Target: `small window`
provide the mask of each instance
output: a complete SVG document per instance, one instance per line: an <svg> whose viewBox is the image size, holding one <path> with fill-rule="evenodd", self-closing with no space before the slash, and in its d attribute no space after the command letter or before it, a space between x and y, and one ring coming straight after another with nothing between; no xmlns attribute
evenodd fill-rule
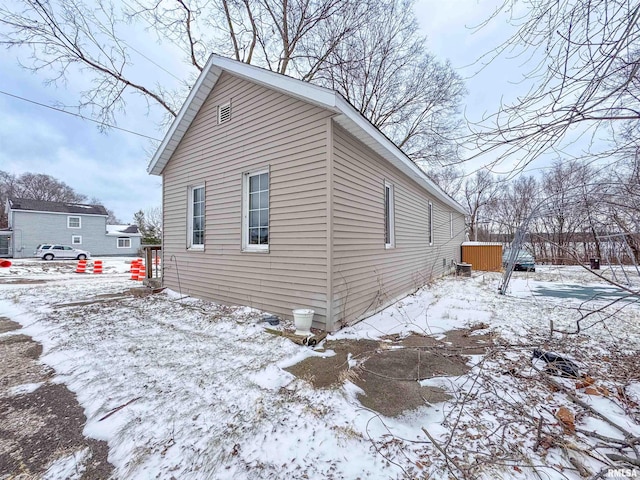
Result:
<svg viewBox="0 0 640 480"><path fill-rule="evenodd" d="M189 198L188 233L188 248L193 249L204 249L205 221L205 187L201 185L192 187L189 190Z"/></svg>
<svg viewBox="0 0 640 480"><path fill-rule="evenodd" d="M244 174L243 181L243 249L247 251L268 251L269 245L269 170L263 170L256 172L248 173Z"/></svg>
<svg viewBox="0 0 640 480"><path fill-rule="evenodd" d="M128 237L118 237L117 242L117 248L131 248L131 239Z"/></svg>
<svg viewBox="0 0 640 480"><path fill-rule="evenodd" d="M433 239L434 241L433 234L433 206L431 202L429 202L428 207L428 237L429 245L433 245Z"/></svg>
<svg viewBox="0 0 640 480"><path fill-rule="evenodd" d="M72 242L71 240L72 245L81 245L82 243L82 236L78 235L72 235Z"/></svg>
<svg viewBox="0 0 640 480"><path fill-rule="evenodd" d="M67 217L68 227L69 228L81 228L81 217L77 216L71 216Z"/></svg>
<svg viewBox="0 0 640 480"><path fill-rule="evenodd" d="M231 105L232 104L229 103L222 105L221 104L218 108L218 124L221 124L230 120L231 116Z"/></svg>
<svg viewBox="0 0 640 480"><path fill-rule="evenodd" d="M64 247L62 246L56 245L55 247L54 245L52 249L55 250L64 250Z"/></svg>
<svg viewBox="0 0 640 480"><path fill-rule="evenodd" d="M450 238L453 238L454 236L454 219L453 214L454 213L450 212Z"/></svg>
<svg viewBox="0 0 640 480"><path fill-rule="evenodd" d="M384 187L384 209L385 231L385 248L393 248L395 245L395 234L394 229L395 225L394 216L394 189L392 184L385 182Z"/></svg>

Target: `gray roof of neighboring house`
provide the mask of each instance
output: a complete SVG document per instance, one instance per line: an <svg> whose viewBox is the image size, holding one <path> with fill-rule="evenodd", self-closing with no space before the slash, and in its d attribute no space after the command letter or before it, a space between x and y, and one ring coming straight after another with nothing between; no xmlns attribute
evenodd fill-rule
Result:
<svg viewBox="0 0 640 480"><path fill-rule="evenodd" d="M67 202L56 202L18 198L8 198L10 208L14 210L48 212L76 214L93 215L108 216L108 213L103 205L94 205L78 204Z"/></svg>
<svg viewBox="0 0 640 480"><path fill-rule="evenodd" d="M129 225L107 225L107 235L113 236L116 235L127 234L135 236L142 236L137 226L138 225L131 224Z"/></svg>
<svg viewBox="0 0 640 480"><path fill-rule="evenodd" d="M184 103L177 117L173 122L147 168L149 174L160 175L201 107L224 71L258 84L260 84L335 112L334 120L352 135L377 153L434 196L461 213L468 214L466 209L446 193L436 184L398 147L367 119L338 92L245 63L212 54L209 59Z"/></svg>

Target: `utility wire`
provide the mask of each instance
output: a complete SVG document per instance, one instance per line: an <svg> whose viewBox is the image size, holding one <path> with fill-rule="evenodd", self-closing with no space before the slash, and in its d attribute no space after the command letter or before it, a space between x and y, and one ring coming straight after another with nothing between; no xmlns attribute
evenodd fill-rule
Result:
<svg viewBox="0 0 640 480"><path fill-rule="evenodd" d="M132 46L131 45L127 45L128 49L129 48L140 55L148 61L174 78L179 81L179 82L184 83L184 79L182 79L177 76L170 71L165 68Z"/></svg>
<svg viewBox="0 0 640 480"><path fill-rule="evenodd" d="M160 141L162 140L153 137L120 127L110 124L89 118L79 114L71 112L32 100L13 94L0 90L0 94L15 98L30 103L46 108L63 113L70 115L92 122L96 123L100 125L115 129L149 139L156 141Z"/></svg>

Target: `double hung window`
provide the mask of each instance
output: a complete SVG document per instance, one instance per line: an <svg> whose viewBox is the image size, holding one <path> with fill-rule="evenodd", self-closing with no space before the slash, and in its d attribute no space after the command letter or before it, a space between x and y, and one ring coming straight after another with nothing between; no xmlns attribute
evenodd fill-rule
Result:
<svg viewBox="0 0 640 480"><path fill-rule="evenodd" d="M131 239L128 237L118 237L117 242L117 248L131 248Z"/></svg>
<svg viewBox="0 0 640 480"><path fill-rule="evenodd" d="M428 204L428 239L429 245L433 245L434 238L433 231L433 205L430 201Z"/></svg>
<svg viewBox="0 0 640 480"><path fill-rule="evenodd" d="M191 249L204 249L205 233L205 189L204 185L200 185L189 188L189 206L188 229L188 247Z"/></svg>
<svg viewBox="0 0 640 480"><path fill-rule="evenodd" d="M68 216L67 219L68 228L74 228L78 229L81 228L81 217L77 216Z"/></svg>
<svg viewBox="0 0 640 480"><path fill-rule="evenodd" d="M395 236L394 205L394 190L393 185L385 181L384 188L384 209L385 231L385 248L393 248L395 245Z"/></svg>
<svg viewBox="0 0 640 480"><path fill-rule="evenodd" d="M268 251L269 245L269 170L262 170L257 172L245 173L243 177L243 249L246 251Z"/></svg>

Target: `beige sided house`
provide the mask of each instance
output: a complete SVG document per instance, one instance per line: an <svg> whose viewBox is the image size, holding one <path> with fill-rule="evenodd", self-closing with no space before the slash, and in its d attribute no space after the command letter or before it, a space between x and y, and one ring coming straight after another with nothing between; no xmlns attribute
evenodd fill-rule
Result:
<svg viewBox="0 0 640 480"><path fill-rule="evenodd" d="M370 315L450 270L452 262L459 261L465 226L465 210L427 178L414 163L337 92L213 54L148 167L149 173L163 176L164 244L163 284L182 293L227 304L247 305L289 318L294 307L315 309L314 326L332 331Z"/></svg>

